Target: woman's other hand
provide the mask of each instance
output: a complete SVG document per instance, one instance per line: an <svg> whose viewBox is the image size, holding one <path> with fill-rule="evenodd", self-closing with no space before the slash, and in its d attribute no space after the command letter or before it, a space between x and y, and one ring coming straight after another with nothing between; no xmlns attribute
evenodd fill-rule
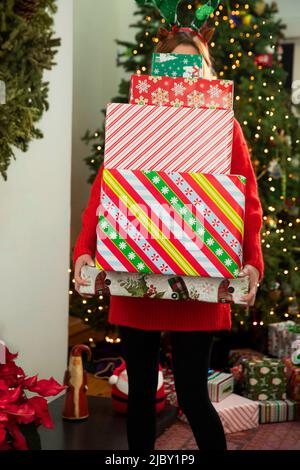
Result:
<svg viewBox="0 0 300 470"><path fill-rule="evenodd" d="M249 292L248 294L241 297L241 300L247 302L248 306L253 306L255 302L256 295L258 286L259 275L259 271L253 266L249 264L248 264L243 267L243 268L239 274L239 277L249 276Z"/></svg>
<svg viewBox="0 0 300 470"><path fill-rule="evenodd" d="M85 280L80 277L81 271L81 269L84 265L95 266L94 260L92 258L89 254L83 254L77 258L75 265L74 277L75 281L75 289L81 296L85 298L89 298L93 297L93 295L87 294L83 294L79 291L80 287L80 286L84 286L89 285L89 281Z"/></svg>

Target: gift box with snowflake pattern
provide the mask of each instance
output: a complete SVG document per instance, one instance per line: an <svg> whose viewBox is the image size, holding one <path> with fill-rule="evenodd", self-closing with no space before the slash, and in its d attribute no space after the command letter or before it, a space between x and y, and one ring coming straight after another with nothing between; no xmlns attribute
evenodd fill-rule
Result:
<svg viewBox="0 0 300 470"><path fill-rule="evenodd" d="M196 77L201 78L203 75L203 59L202 55L192 54L159 53L153 53L152 58L152 70L151 75L156 76L182 77L189 78Z"/></svg>
<svg viewBox="0 0 300 470"><path fill-rule="evenodd" d="M263 401L268 400L285 400L287 396L286 392L287 388L286 368L284 362L278 359L273 359L265 356L261 359L246 359L242 360L241 364L243 368L244 384L243 391L243 395L253 400Z"/></svg>
<svg viewBox="0 0 300 470"><path fill-rule="evenodd" d="M199 78L187 78L158 77L146 75L132 75L131 79L130 100L130 104L182 107L220 109L225 109L232 110L233 106L233 81L225 80L210 80Z"/></svg>
<svg viewBox="0 0 300 470"><path fill-rule="evenodd" d="M234 175L131 170L104 169L101 191L101 200L97 233L96 265L98 269L107 271L149 273L168 275L198 276L230 279L238 277L242 264L242 250L244 230L245 192L246 179L242 176Z"/></svg>

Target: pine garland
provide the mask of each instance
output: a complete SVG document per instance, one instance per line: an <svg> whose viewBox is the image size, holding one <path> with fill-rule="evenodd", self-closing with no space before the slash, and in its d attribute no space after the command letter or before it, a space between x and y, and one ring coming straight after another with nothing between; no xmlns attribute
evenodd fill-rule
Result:
<svg viewBox="0 0 300 470"><path fill-rule="evenodd" d="M16 0L15 2L14 11L16 14L26 19L26 20L30 20L36 13L38 9L40 2L40 0Z"/></svg>
<svg viewBox="0 0 300 470"><path fill-rule="evenodd" d="M60 39L54 37L53 24L53 15L57 10L56 0L1 0L0 5L0 82L2 93L5 88L5 95L0 104L0 172L3 178L7 181L7 171L12 159L15 159L15 147L26 153L31 140L44 137L41 130L36 127L36 123L41 119L43 112L49 108L48 97L49 83L43 80L44 69L49 70L56 64L53 59L60 44Z"/></svg>

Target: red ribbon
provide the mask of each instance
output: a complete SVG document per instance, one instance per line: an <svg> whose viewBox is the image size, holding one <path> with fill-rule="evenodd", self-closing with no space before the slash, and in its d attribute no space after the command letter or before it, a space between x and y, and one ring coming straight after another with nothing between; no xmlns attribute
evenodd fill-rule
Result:
<svg viewBox="0 0 300 470"><path fill-rule="evenodd" d="M183 32L187 32L190 33L195 36L199 37L199 38L203 43L207 44L207 42L201 33L196 31L191 28L187 27L180 27L176 25L173 25L172 28L171 33Z"/></svg>

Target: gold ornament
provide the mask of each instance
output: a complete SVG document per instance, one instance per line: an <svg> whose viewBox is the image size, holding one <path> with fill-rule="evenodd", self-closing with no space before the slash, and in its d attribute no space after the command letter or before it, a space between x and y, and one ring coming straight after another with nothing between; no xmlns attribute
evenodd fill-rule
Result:
<svg viewBox="0 0 300 470"><path fill-rule="evenodd" d="M257 0L256 4L255 2L254 10L257 15L260 16L264 14L266 8L266 4L264 0Z"/></svg>
<svg viewBox="0 0 300 470"><path fill-rule="evenodd" d="M249 26L251 24L253 17L251 14L247 14L243 16L243 23L245 26Z"/></svg>

